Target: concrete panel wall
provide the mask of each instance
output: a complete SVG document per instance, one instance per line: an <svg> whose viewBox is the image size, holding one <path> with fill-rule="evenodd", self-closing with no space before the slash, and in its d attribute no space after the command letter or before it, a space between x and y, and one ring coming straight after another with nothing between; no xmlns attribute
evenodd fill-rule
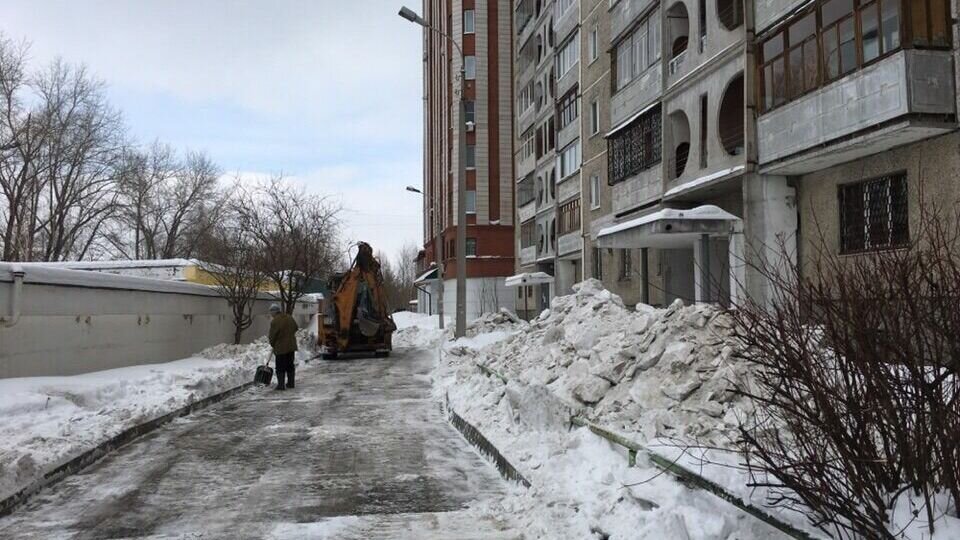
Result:
<svg viewBox="0 0 960 540"><path fill-rule="evenodd" d="M809 271L822 247L829 253L839 253L839 214L838 185L864 180L902 171L906 171L908 194L908 214L911 237L918 231L922 195L926 204L937 205L950 218L960 201L960 184L956 180L960 175L960 154L956 151L960 144L960 132L953 133L900 147L877 155L822 170L800 177L798 184L799 219L801 224L799 247L801 271Z"/></svg>
<svg viewBox="0 0 960 540"><path fill-rule="evenodd" d="M517 293L515 289L506 287L504 277L491 277L489 278L468 278L466 284L467 301L466 306L467 321L475 320L485 313L495 313L501 308L514 309ZM444 316L455 317L456 311L456 279L445 280L444 301Z"/></svg>
<svg viewBox="0 0 960 540"><path fill-rule="evenodd" d="M579 171L569 176L558 184L558 203L562 204L579 195L581 187L580 175L580 171Z"/></svg>
<svg viewBox="0 0 960 540"><path fill-rule="evenodd" d="M669 179L666 186L667 189L746 163L746 154L731 155L726 152L720 139L719 122L719 110L724 95L729 85L744 69L744 56L738 55L730 58L710 72L709 76L693 81L664 103L665 118L669 118L672 113L680 110L684 113L689 124L689 157L682 175L676 179ZM700 101L702 95L706 95L708 116L706 130L707 158L706 167L700 167L701 142ZM672 122L664 121L663 158L670 160L675 159L675 138L671 132Z"/></svg>
<svg viewBox="0 0 960 540"><path fill-rule="evenodd" d="M757 33L761 32L768 27L794 10L809 2L806 0L754 0L755 28Z"/></svg>
<svg viewBox="0 0 960 540"><path fill-rule="evenodd" d="M209 346L233 341L233 326L228 303L205 286L96 274L90 272L28 269L26 280L22 287L21 318L12 328L0 327L0 378L12 377L69 375L133 365L164 362L188 357ZM247 342L265 334L269 325L268 310L270 299L257 301L255 324L243 334ZM7 265L0 265L0 314L9 317L14 286ZM305 308L298 304L299 324L306 325L317 304L304 302Z"/></svg>
<svg viewBox="0 0 960 540"><path fill-rule="evenodd" d="M612 186L612 207L614 213L619 213L629 209L652 201L660 197L662 193L662 169L659 164L624 181Z"/></svg>
<svg viewBox="0 0 960 540"><path fill-rule="evenodd" d="M893 55L846 77L832 84L761 116L757 122L759 162L765 164L912 112L952 114L954 110L952 64L949 53L925 51L901 51Z"/></svg>

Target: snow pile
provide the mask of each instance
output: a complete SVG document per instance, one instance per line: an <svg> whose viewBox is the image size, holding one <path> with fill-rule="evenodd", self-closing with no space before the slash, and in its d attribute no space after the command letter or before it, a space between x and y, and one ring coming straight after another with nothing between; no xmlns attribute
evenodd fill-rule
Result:
<svg viewBox="0 0 960 540"><path fill-rule="evenodd" d="M577 286L573 295L555 299L554 306L529 324L498 314L477 322L473 327L487 332L443 344L435 374L437 396L480 430L533 485L529 490L518 489L502 499L472 508L471 513L511 517L515 526L533 538L661 538L731 540L782 539L782 534L708 493L687 488L640 457L636 466L630 467L625 450L582 428L570 429L571 414L584 414L607 428L627 425L630 438L639 442L663 432L676 436L723 440L732 427L723 420L727 412L745 409L728 391L730 385L721 377L743 371L730 358L727 321L717 310L704 306L684 307L679 303L661 311L642 306L635 312L626 308L621 300L592 279ZM721 415L704 414L703 409L720 407ZM651 431L644 426L653 419L660 421Z"/></svg>
<svg viewBox="0 0 960 540"><path fill-rule="evenodd" d="M498 335L491 347L448 347L443 360L448 370L458 371L458 376L446 382L452 385L472 385L476 370L457 368L478 364L491 368L522 387L513 393L533 392L540 396L531 402L544 401L546 395L555 396L554 408L561 406L610 428L629 433L636 442L667 438L690 444L728 445L735 435L739 417L750 413L752 404L731 392L734 383L748 378L748 367L733 357L734 347L730 336L731 320L717 308L707 305L684 306L679 300L665 310L639 305L634 312L625 307L619 297L602 288L597 280L588 280L575 286L574 295L556 298L554 304L529 325L502 324L510 335ZM477 407L486 401L469 400L464 406Z"/></svg>
<svg viewBox="0 0 960 540"><path fill-rule="evenodd" d="M191 403L251 381L257 365L265 363L270 354L270 347L262 337L250 345L221 344L211 347L190 358L166 363L141 365L73 376L0 379L0 446L0 499L8 497L39 478L46 472L107 440L128 428L164 415ZM298 334L301 351L296 359L301 363L311 357L315 339L309 330L301 330Z"/></svg>

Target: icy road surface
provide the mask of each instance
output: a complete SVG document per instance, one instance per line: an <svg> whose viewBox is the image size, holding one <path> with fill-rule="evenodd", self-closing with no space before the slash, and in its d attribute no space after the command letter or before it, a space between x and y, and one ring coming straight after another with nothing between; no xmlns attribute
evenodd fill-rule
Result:
<svg viewBox="0 0 960 540"><path fill-rule="evenodd" d="M284 392L256 388L162 428L40 494L15 513L0 520L0 538L344 538L517 538L504 524L465 509L471 503L500 497L510 488L447 423L430 395L431 356L424 352L397 351L391 359L356 359L324 363L298 371L298 388Z"/></svg>

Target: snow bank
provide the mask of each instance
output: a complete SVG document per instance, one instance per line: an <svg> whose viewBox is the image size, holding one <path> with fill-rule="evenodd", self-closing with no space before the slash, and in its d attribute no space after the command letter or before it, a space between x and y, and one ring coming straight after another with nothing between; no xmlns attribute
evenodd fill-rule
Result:
<svg viewBox="0 0 960 540"><path fill-rule="evenodd" d="M552 307L518 333L514 322L506 334L493 337L491 347L455 348L445 358L451 365L478 363L502 373L508 379L532 388L544 387L573 411L627 434L640 443L655 438L675 439L682 444L728 445L735 437L738 418L751 413L751 403L731 392L734 383L747 380L749 367L733 358L734 345L730 336L731 320L717 308L707 305L684 306L679 300L665 310L642 305L632 311L594 279L578 284L573 295L556 298ZM492 333L499 332L493 324Z"/></svg>
<svg viewBox="0 0 960 540"><path fill-rule="evenodd" d="M528 490L516 490L503 499L470 509L475 513L511 516L517 527L534 538L651 538L756 540L783 537L777 531L705 492L692 491L644 461L630 468L625 450L583 429L570 430L569 418L579 412L607 426L617 422L630 428L635 441L658 434L656 429L645 434L644 426L655 417L657 429L675 436L723 440L732 427L723 420L726 410L744 409L721 377L737 370L724 346L726 322L716 309L700 306L686 308L679 304L662 311L642 306L635 312L626 308L618 298L592 280L578 285L573 295L556 299L551 309L529 324L501 313L476 321L467 338L444 343L435 374L437 396L482 432L534 486ZM720 407L720 416L704 415L700 409ZM494 377L477 368L478 364L490 369Z"/></svg>
<svg viewBox="0 0 960 540"><path fill-rule="evenodd" d="M0 446L0 499L8 497L39 478L46 472L133 426L146 422L204 398L225 391L252 380L257 365L267 360L271 350L263 337L249 345L222 344L211 347L193 357L168 363L142 365L65 377L41 377L0 379ZM297 362L308 360L315 341L308 330L298 333L301 351Z"/></svg>

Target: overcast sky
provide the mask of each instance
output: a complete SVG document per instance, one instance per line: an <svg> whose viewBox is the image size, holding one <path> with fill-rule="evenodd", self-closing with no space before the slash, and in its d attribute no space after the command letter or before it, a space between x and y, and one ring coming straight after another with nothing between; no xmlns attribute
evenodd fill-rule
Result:
<svg viewBox="0 0 960 540"><path fill-rule="evenodd" d="M107 85L111 101L122 110L132 136L145 143L157 138L174 146L207 151L227 173L260 174L282 172L302 182L311 191L337 197L344 205L348 240L365 240L392 255L406 240L421 244L420 196L403 191L407 184L420 185L422 136L421 45L419 29L397 16L400 0L2 0L0 31L10 38L31 42L31 62L38 67L59 56L71 63L84 64Z"/></svg>

